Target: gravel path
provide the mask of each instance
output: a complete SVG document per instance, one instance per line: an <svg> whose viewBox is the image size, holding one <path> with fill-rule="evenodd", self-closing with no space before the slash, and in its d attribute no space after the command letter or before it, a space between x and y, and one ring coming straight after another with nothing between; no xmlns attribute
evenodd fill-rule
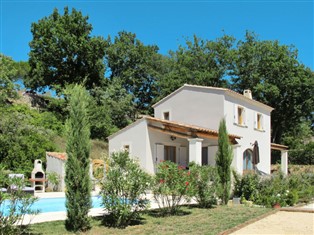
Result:
<svg viewBox="0 0 314 235"><path fill-rule="evenodd" d="M307 234L314 235L314 205L313 203L303 207L297 208L293 211L292 210L288 211L278 211L278 212L260 220L238 230L230 234Z"/></svg>

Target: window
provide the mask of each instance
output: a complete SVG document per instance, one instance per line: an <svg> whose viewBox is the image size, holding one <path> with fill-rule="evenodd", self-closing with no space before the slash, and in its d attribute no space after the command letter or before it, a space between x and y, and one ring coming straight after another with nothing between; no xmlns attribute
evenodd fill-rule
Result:
<svg viewBox="0 0 314 235"><path fill-rule="evenodd" d="M170 113L168 112L164 112L163 115L163 119L166 120L170 120Z"/></svg>
<svg viewBox="0 0 314 235"><path fill-rule="evenodd" d="M255 129L259 130L263 130L264 129L263 126L263 118L262 114L258 113L257 112L255 119Z"/></svg>
<svg viewBox="0 0 314 235"><path fill-rule="evenodd" d="M238 120L237 124L241 125L245 125L245 111L243 107L238 106L237 110L238 116Z"/></svg>
<svg viewBox="0 0 314 235"><path fill-rule="evenodd" d="M176 147L174 146L164 146L164 160L166 161L170 161L176 163Z"/></svg>
<svg viewBox="0 0 314 235"><path fill-rule="evenodd" d="M261 114L257 114L257 129L262 129L262 123L260 122L262 122L261 118L262 120L262 115Z"/></svg>
<svg viewBox="0 0 314 235"><path fill-rule="evenodd" d="M129 153L130 151L130 146L128 145L124 145L123 148L123 150Z"/></svg>
<svg viewBox="0 0 314 235"><path fill-rule="evenodd" d="M243 156L243 169L244 173L245 171L249 171L253 170L252 158L253 154L252 150L248 149L244 151Z"/></svg>

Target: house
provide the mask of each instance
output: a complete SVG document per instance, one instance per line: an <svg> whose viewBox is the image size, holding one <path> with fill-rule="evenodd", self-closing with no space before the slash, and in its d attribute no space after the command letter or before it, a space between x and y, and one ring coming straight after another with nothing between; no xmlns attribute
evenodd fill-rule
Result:
<svg viewBox="0 0 314 235"><path fill-rule="evenodd" d="M287 174L287 147L271 143L271 112L273 108L253 99L250 91L246 89L243 95L225 88L198 86L186 84L154 105L154 117L146 116L114 134L108 137L110 153L124 149L130 152L131 156L137 157L142 168L151 174L155 173L159 162L165 160L169 160L184 166L193 161L203 165L215 165L215 157L218 147L218 130L220 121L225 118L230 141L233 149L233 156L232 167L241 174L246 171L257 170L262 174L270 174L271 156L271 148L282 151L282 171ZM253 147L258 143L259 157L257 163L253 158Z"/></svg>
<svg viewBox="0 0 314 235"><path fill-rule="evenodd" d="M46 174L49 175L49 173L55 173L58 175L59 179L59 184L57 185L58 191L60 191L64 192L65 190L65 174L66 176L65 166L67 158L67 154L66 153L54 152L46 152ZM90 163L90 172L89 174L92 181L96 181L95 180L93 176L93 163ZM52 188L52 187L48 179L48 187Z"/></svg>

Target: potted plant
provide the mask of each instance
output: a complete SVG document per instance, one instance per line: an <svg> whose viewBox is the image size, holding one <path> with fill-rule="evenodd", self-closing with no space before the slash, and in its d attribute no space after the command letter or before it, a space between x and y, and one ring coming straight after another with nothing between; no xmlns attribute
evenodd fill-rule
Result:
<svg viewBox="0 0 314 235"><path fill-rule="evenodd" d="M47 175L48 182L51 183L52 187L53 192L54 191L58 191L58 187L60 180L60 176L55 172L49 172Z"/></svg>
<svg viewBox="0 0 314 235"><path fill-rule="evenodd" d="M278 193L278 194L272 197L272 207L276 209L281 208L281 194Z"/></svg>

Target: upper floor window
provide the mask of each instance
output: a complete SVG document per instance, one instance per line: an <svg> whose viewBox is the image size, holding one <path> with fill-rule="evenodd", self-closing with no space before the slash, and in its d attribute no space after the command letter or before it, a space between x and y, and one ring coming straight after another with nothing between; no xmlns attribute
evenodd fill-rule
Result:
<svg viewBox="0 0 314 235"><path fill-rule="evenodd" d="M234 122L236 124L240 126L246 126L246 115L245 108L241 106L235 105Z"/></svg>
<svg viewBox="0 0 314 235"><path fill-rule="evenodd" d="M170 120L170 113L168 112L164 112L163 115L163 119L166 120Z"/></svg>
<svg viewBox="0 0 314 235"><path fill-rule="evenodd" d="M240 125L244 125L244 108L242 107L238 107L238 124Z"/></svg>
<svg viewBox="0 0 314 235"><path fill-rule="evenodd" d="M259 113L256 113L255 118L255 129L260 130L264 130L263 123L263 115Z"/></svg>

